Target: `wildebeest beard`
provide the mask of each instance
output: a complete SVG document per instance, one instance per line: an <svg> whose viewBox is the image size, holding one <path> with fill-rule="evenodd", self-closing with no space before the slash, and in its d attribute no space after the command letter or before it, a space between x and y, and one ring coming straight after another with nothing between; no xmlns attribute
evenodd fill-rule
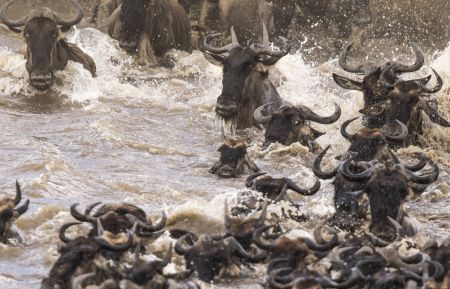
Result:
<svg viewBox="0 0 450 289"><path fill-rule="evenodd" d="M120 47L128 51L132 52L136 52L139 44L141 34L145 26L146 17L147 17L148 0L124 0L122 4L121 11L121 20L123 28L121 32L119 43Z"/></svg>

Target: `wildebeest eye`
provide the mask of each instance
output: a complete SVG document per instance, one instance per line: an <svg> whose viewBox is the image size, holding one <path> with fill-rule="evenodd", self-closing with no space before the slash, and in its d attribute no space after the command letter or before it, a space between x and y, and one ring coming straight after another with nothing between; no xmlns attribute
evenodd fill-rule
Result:
<svg viewBox="0 0 450 289"><path fill-rule="evenodd" d="M299 120L295 120L294 123L294 125L300 125L300 121Z"/></svg>
<svg viewBox="0 0 450 289"><path fill-rule="evenodd" d="M24 34L25 38L29 38L30 36L30 34L28 32Z"/></svg>
<svg viewBox="0 0 450 289"><path fill-rule="evenodd" d="M382 139L379 139L378 142L380 145L384 145L385 143L386 142Z"/></svg>
<svg viewBox="0 0 450 289"><path fill-rule="evenodd" d="M258 185L256 187L257 190L261 190L262 188L262 186Z"/></svg>
<svg viewBox="0 0 450 289"><path fill-rule="evenodd" d="M53 39L57 38L58 34L55 32L53 32L51 36L52 36Z"/></svg>

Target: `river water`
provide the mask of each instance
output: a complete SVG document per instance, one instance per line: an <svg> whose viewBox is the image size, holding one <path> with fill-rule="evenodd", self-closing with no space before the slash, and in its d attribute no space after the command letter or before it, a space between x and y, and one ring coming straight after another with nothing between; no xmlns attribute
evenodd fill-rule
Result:
<svg viewBox="0 0 450 289"><path fill-rule="evenodd" d="M96 60L98 75L95 79L78 64L70 62L66 70L57 74L58 82L51 91L43 94L29 87L24 57L12 51L21 43L9 37L0 37L0 191L2 195L14 193L14 183L16 179L22 184L25 199L31 199L30 210L16 222L25 242L16 246L0 246L0 289L37 288L57 257L58 238L57 233L61 224L73 220L67 209L74 203L85 205L95 202L127 202L141 206L150 214L157 214L164 209L169 212L170 227L185 228L198 232L210 232L222 229L224 198L232 199L245 190L244 185L245 176L234 180L219 179L207 172L218 158L217 148L222 144L221 123L215 119L214 106L221 89L221 68L211 64L197 51L190 55L182 52L172 52L178 63L173 70L137 67L130 56L120 50L117 43L101 32L90 27L72 32L68 37ZM361 93L344 91L333 83L330 72L340 72L335 59L317 66L306 65L298 53L284 57L276 66L277 72L272 75L282 97L296 104L306 104L323 115L333 112L335 102L341 106L344 113L338 122L327 127L313 124L317 128L328 133L317 141L323 146L333 144L332 153L337 155L349 146L339 133L340 124L357 113L362 104ZM406 203L406 211L418 221L421 229L415 240L421 242L429 237L445 238L449 236L450 220L450 130L433 125L427 130L428 148L413 147L401 150L400 155L415 151L423 151L440 165L442 175L423 195ZM314 181L310 167L314 156L298 143L290 146L272 145L266 150L262 149L263 133L255 129L243 133L252 140L249 146L250 155L262 169L272 174L289 177L309 187ZM332 213L333 187L325 180L320 192L313 197L295 197L310 220L300 225L309 228ZM437 95L443 115L450 119L450 47L427 57L427 65L419 74L428 74L430 64L444 77L445 88ZM269 210L276 213L280 206L271 205ZM333 162L330 156L326 162Z"/></svg>

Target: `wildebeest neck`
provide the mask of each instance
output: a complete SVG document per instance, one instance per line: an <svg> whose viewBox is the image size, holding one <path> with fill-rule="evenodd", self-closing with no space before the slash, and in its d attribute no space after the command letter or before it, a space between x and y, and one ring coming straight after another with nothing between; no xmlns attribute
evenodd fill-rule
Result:
<svg viewBox="0 0 450 289"><path fill-rule="evenodd" d="M122 4L121 11L121 19L123 27L119 43L122 48L126 50L135 51L137 49L141 33L144 29L147 14L148 0L124 0Z"/></svg>

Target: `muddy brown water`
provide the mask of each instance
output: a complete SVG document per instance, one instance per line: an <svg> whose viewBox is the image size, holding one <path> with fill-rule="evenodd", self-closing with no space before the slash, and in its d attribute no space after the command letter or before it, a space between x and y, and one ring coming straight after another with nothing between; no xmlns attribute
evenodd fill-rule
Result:
<svg viewBox="0 0 450 289"><path fill-rule="evenodd" d="M40 93L29 86L23 56L12 51L20 46L20 40L0 35L0 191L2 195L13 195L15 179L21 181L25 199L31 199L30 210L17 221L17 227L23 236L25 242L16 246L0 246L0 289L37 288L57 257L58 238L57 233L61 224L72 220L67 208L75 202L83 206L95 202L127 202L139 205L153 216L165 209L170 213L170 225L189 228L198 232L216 231L222 228L224 198L233 199L244 190L245 176L234 180L223 180L209 174L208 170L218 158L217 148L222 144L221 123L215 119L214 105L221 88L221 69L207 62L199 51L189 55L182 52L172 52L178 63L173 70L136 67L131 57L120 50L117 43L93 27L73 31L68 37L97 61L98 77L94 78L78 64L70 63L65 71L57 73L58 83L49 92ZM344 113L338 122L329 126L313 125L328 133L318 140L322 146L333 144L332 154L337 155L349 146L339 133L340 124L357 113L362 104L361 93L344 91L332 83L331 72L340 72L335 59L315 67L305 64L301 54L288 55L278 63L274 76L281 96L296 104L306 104L319 113L328 114L333 111L333 101L341 106ZM424 194L406 203L406 211L418 221L421 230L413 241L422 242L429 237L444 238L449 236L450 220L450 130L431 125L426 126L427 147L411 147L400 151L401 156L416 151L423 151L440 165L442 175ZM252 157L261 168L275 175L287 176L306 186L313 184L313 177L310 169L313 156L303 147L297 144L289 146L274 145L262 150L263 133L255 129L242 133L251 141L249 150ZM320 192L313 197L295 197L310 220L297 226L310 228L333 212L331 183L325 181ZM427 64L420 73L410 77L430 73L430 65L440 72L445 82L444 90L437 95L443 115L450 120L450 47L427 57ZM244 281L242 287L258 288L255 282ZM225 288L235 287L219 281L217 286ZM274 213L280 209L279 205L269 207ZM331 164L334 160L330 157L326 160ZM206 289L213 285L202 284Z"/></svg>

